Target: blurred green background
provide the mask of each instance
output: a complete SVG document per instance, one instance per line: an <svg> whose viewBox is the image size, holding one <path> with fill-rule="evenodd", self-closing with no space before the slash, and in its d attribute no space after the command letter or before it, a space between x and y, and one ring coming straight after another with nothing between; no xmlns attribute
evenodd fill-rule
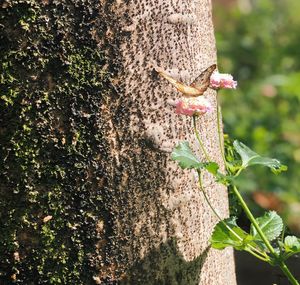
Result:
<svg viewBox="0 0 300 285"><path fill-rule="evenodd" d="M213 12L218 54L218 65L220 72L231 73L238 82L238 88L235 92L223 90L218 93L221 101L224 125L224 132L229 134L231 138L238 139L260 154L278 159L288 166L288 171L276 176L267 169L257 167L244 174L240 183L240 189L255 209L256 215L261 214L264 209L276 210L283 216L291 231L300 234L300 228L300 98L300 0L213 0Z"/></svg>

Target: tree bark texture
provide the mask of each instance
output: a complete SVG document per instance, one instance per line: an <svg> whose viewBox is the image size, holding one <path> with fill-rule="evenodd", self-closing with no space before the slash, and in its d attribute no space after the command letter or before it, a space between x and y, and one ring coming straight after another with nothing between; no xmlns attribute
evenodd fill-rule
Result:
<svg viewBox="0 0 300 285"><path fill-rule="evenodd" d="M139 1L69 0L6 0L1 3L0 24L1 82L0 116L1 156L0 204L1 208L0 284L106 284L235 285L235 279L232 250L217 251L210 249L208 240L216 220L198 189L193 172L180 170L170 158L170 153L179 140L194 141L191 118L176 116L170 102L180 96L168 83L157 76L153 68L158 65L177 78L189 83L204 69L217 61L211 14L210 0L143 0ZM199 125L202 138L212 158L221 164L215 111L200 118ZM227 190L216 184L208 174L204 176L204 186L213 204L222 217L228 216ZM216 108L215 92L210 89L204 94Z"/></svg>

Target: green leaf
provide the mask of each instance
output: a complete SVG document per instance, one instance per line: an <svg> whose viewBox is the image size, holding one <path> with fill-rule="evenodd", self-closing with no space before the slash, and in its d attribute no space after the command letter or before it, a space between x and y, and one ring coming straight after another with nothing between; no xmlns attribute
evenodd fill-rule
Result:
<svg viewBox="0 0 300 285"><path fill-rule="evenodd" d="M216 162L207 162L209 163L204 163L203 166L206 170L215 176L217 176L218 172L219 166Z"/></svg>
<svg viewBox="0 0 300 285"><path fill-rule="evenodd" d="M256 219L256 220L262 231L265 235L268 240L271 241L275 239L279 236L283 229L283 223L281 217L274 211L270 211L263 214L265 215ZM257 241L258 240L262 240L260 236L252 223L251 226L251 233Z"/></svg>
<svg viewBox="0 0 300 285"><path fill-rule="evenodd" d="M281 164L279 160L266 157L263 157L253 151L245 145L239 141L235 140L233 144L235 149L241 157L242 161L242 167L245 168L252 165L262 165L268 167L276 174L287 170L287 166Z"/></svg>
<svg viewBox="0 0 300 285"><path fill-rule="evenodd" d="M199 168L204 165L200 162L200 161L194 154L191 149L188 142L184 141L185 142L180 142L175 148L172 153L171 158L176 161L178 161L179 164L182 169L186 169Z"/></svg>
<svg viewBox="0 0 300 285"><path fill-rule="evenodd" d="M289 252L300 252L300 241L297 237L293 236L286 236L284 240L284 246L286 251Z"/></svg>
<svg viewBox="0 0 300 285"><path fill-rule="evenodd" d="M229 246L231 246L238 250L242 250L246 248L249 243L254 239L244 231L239 227L238 227L236 223L236 219L233 217L233 218L224 219L224 220L219 222L214 228L210 241L213 248L218 249L223 249Z"/></svg>
<svg viewBox="0 0 300 285"><path fill-rule="evenodd" d="M218 172L216 176L215 174L216 180L217 182L222 184L226 186L232 185L234 182L235 177L234 176L226 175L225 175L220 172Z"/></svg>

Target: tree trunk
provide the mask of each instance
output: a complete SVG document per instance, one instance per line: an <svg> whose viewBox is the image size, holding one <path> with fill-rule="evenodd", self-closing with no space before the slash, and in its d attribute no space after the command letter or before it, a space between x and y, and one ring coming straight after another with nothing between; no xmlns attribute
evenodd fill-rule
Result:
<svg viewBox="0 0 300 285"><path fill-rule="evenodd" d="M0 281L4 284L15 282L19 284L137 284L236 285L232 250L217 251L210 249L208 240L216 220L201 195L192 172L180 170L170 158L171 151L179 140L195 141L190 118L175 115L170 101L180 96L170 85L157 76L152 67L159 66L187 82L191 82L204 69L217 61L211 14L210 0L195 1L147 0L136 1L80 0L69 1L65 0L7 0L2 3L0 33L1 48L1 116L0 120L1 156L0 204L1 208L1 242ZM211 156L221 165L217 141L216 116L215 112L201 117L199 125L204 142ZM205 178L205 188L214 206L223 217L228 216L227 190L217 185L208 174ZM215 91L209 90L204 95L216 106Z"/></svg>

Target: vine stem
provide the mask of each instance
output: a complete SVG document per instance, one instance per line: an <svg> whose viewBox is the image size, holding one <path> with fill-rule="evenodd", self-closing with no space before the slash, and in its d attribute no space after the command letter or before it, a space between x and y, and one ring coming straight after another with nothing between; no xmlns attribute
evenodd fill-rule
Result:
<svg viewBox="0 0 300 285"><path fill-rule="evenodd" d="M233 186L233 191L240 203L249 220L250 220L254 227L255 228L272 255L276 258L278 258L278 256L274 249L265 235L258 224L255 218L248 207L246 203L239 192L236 186L234 184Z"/></svg>
<svg viewBox="0 0 300 285"><path fill-rule="evenodd" d="M280 258L270 243L261 229L252 213L235 185L233 185L233 191L240 203L249 220L250 220L253 225L262 239L268 249L278 263L278 265L291 283L291 284L296 285L300 285L288 268L284 261L279 259ZM222 143L221 137L220 114L220 109L219 104L217 99L217 129L218 133L219 145L223 160L226 169L227 165ZM220 218L209 202L208 198L205 193L202 187L202 182L200 185L204 194L205 198L208 203L210 207L217 216L220 220ZM251 251L248 251L260 259L264 260ZM196 136L199 142L200 136L196 132ZM198 172L199 178L201 183L201 172ZM242 170L241 168L240 171L234 176L238 176ZM206 156L208 159L209 157L207 154ZM199 144L202 145L202 149L204 144ZM194 123L194 129L195 127L195 121ZM265 261L269 261L266 258Z"/></svg>
<svg viewBox="0 0 300 285"><path fill-rule="evenodd" d="M295 278L289 270L285 263L281 260L268 240L258 224L255 218L251 212L243 198L234 184L233 186L233 191L240 203L240 204L248 218L251 222L254 227L257 231L263 241L268 249L275 259L276 260L278 261L278 265L289 280L293 285L299 285L298 281Z"/></svg>
<svg viewBox="0 0 300 285"><path fill-rule="evenodd" d="M196 122L197 116L195 115L193 115L193 124L194 132L196 136L198 142L200 146L202 151L203 151L205 158L207 161L208 163L210 160L209 156L200 137L199 133L197 129L197 125Z"/></svg>
<svg viewBox="0 0 300 285"><path fill-rule="evenodd" d="M219 146L223 161L225 169L227 169L227 165L225 156L223 147L222 142L223 140L221 138L221 126L220 121L221 123L220 116L220 108L218 100L218 98L216 98L217 106L217 130L218 134Z"/></svg>
<svg viewBox="0 0 300 285"><path fill-rule="evenodd" d="M237 189L237 188L234 184L233 187L233 191L236 196L238 199L244 211L251 222L266 245L272 255L278 260L278 256L274 249L268 240L259 226L256 220L252 214L246 203ZM217 127L219 139L219 144L225 166L226 166L226 161L225 157L221 140L221 136L220 115L220 110L218 100L217 98ZM235 176L237 176L242 170L242 168L241 168Z"/></svg>
<svg viewBox="0 0 300 285"><path fill-rule="evenodd" d="M214 208L210 202L210 201L203 187L201 175L201 172L198 168L197 172L198 176L198 181L200 190L202 193L207 203L212 211L221 223L236 237L241 241L243 240L240 236L227 225L219 215ZM245 250L256 257L261 260L267 262L269 261L267 256L252 246L248 246L252 249Z"/></svg>
<svg viewBox="0 0 300 285"><path fill-rule="evenodd" d="M197 170L199 187L203 194L206 201L212 211L216 216L221 223L235 236L240 240L244 240L226 224L218 214L210 202L208 197L205 192L202 184L201 173L200 169ZM196 136L198 142L205 156L207 162L211 161L210 157L206 151L197 128L196 122L197 116L193 116L193 124L194 132ZM251 249L246 250L250 253L260 259L264 261L268 262L268 257L258 250L252 246L251 245L249 246ZM219 140L220 138L220 129L219 124L218 122L218 126ZM224 155L224 154L222 151L222 155ZM225 156L224 156L224 160L225 160ZM252 251L256 251L256 253L254 252ZM220 145L221 147L221 142Z"/></svg>

